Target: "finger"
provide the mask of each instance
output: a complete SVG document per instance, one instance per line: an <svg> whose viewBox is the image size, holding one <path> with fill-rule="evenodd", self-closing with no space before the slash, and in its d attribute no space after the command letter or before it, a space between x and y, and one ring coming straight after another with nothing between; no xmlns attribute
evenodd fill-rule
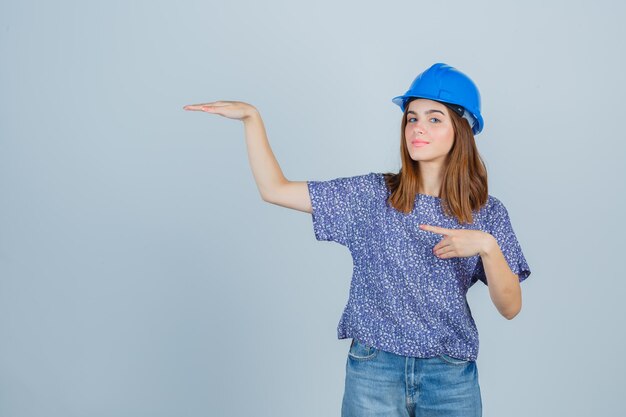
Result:
<svg viewBox="0 0 626 417"><path fill-rule="evenodd" d="M230 105L233 103L230 101L216 101L214 102L208 103L204 103L205 106L215 106L217 107Z"/></svg>
<svg viewBox="0 0 626 417"><path fill-rule="evenodd" d="M445 238L443 238L433 247L433 251L435 251L442 248L446 243L445 240Z"/></svg>
<svg viewBox="0 0 626 417"><path fill-rule="evenodd" d="M183 107L184 110L193 111L202 111L202 105L187 105Z"/></svg>
<svg viewBox="0 0 626 417"><path fill-rule="evenodd" d="M439 251L439 250L449 246L449 244L444 237L444 239L443 239L433 247L433 252Z"/></svg>
<svg viewBox="0 0 626 417"><path fill-rule="evenodd" d="M446 251L450 249L450 244L446 243L448 242L442 243L443 241L439 243L434 247L433 248L433 252L434 254L438 254Z"/></svg>
<svg viewBox="0 0 626 417"><path fill-rule="evenodd" d="M201 111L203 111L203 107L213 105L213 103L200 103L202 104L197 104L187 105L183 107L184 110Z"/></svg>
<svg viewBox="0 0 626 417"><path fill-rule="evenodd" d="M419 224L420 229L443 235L448 235L451 231L450 229L434 226L421 224L420 226Z"/></svg>
<svg viewBox="0 0 626 417"><path fill-rule="evenodd" d="M217 101L219 102L207 103L201 106L203 108L219 108L228 106L232 106L232 104L231 102L227 102Z"/></svg>
<svg viewBox="0 0 626 417"><path fill-rule="evenodd" d="M217 102L213 102L196 104L187 105L183 107L184 110L201 111L203 111L203 107L208 106L222 106L230 104L222 101L215 101Z"/></svg>
<svg viewBox="0 0 626 417"><path fill-rule="evenodd" d="M201 110L207 112L215 112L219 113L223 106L206 105L201 107Z"/></svg>
<svg viewBox="0 0 626 417"><path fill-rule="evenodd" d="M438 258L445 259L449 258L454 257L456 253L454 250L455 249L443 249L445 250L438 251L438 252L436 255Z"/></svg>

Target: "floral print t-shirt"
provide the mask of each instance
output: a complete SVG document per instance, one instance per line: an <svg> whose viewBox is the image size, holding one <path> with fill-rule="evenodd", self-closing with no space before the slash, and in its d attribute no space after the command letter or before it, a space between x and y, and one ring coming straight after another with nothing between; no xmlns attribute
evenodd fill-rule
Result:
<svg viewBox="0 0 626 417"><path fill-rule="evenodd" d="M400 355L427 358L445 354L459 359L477 360L479 346L478 331L466 299L467 290L479 280L488 285L480 256L439 259L431 250L444 236L420 229L420 223L447 228L483 230L494 236L511 270L518 275L521 283L530 275L530 270L511 224L507 210L501 201L490 195L487 204L474 213L473 224L461 224L452 216L445 216L440 198L424 194L417 194L412 213L404 214L387 203L390 192L381 173L372 173L323 181L307 181L312 207L312 221L316 239L322 241L334 241L348 248L353 258L353 269L348 300L337 328L338 339L355 338L370 346Z"/></svg>

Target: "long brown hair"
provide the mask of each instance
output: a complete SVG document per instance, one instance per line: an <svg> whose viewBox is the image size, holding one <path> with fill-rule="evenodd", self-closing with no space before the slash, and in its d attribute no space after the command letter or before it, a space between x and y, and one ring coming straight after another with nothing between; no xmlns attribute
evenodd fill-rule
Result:
<svg viewBox="0 0 626 417"><path fill-rule="evenodd" d="M473 211L478 211L488 201L488 191L487 170L476 146L475 139L468 121L460 116L455 112L448 109L454 132L454 142L446 158L440 195L443 210L446 215L456 217L459 223L473 223ZM415 161L411 158L406 145L405 130L409 104L412 98L406 103L401 125L401 138L400 147L402 166L398 173L384 173L384 179L391 194L388 199L388 203L399 211L407 214L412 212L421 179L419 172L419 161Z"/></svg>

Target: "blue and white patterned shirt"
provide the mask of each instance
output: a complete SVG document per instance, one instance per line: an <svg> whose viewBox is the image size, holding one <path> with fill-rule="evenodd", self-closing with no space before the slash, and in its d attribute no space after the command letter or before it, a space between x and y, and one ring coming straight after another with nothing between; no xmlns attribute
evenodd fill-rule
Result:
<svg viewBox="0 0 626 417"><path fill-rule="evenodd" d="M390 192L381 173L372 173L323 181L307 181L312 207L312 219L316 240L333 241L345 246L350 250L354 264L348 300L337 329L338 339L355 338L370 346L400 355L426 358L445 354L459 359L477 360L479 344L478 332L466 299L467 290L479 280L487 282L480 256L439 259L431 250L444 237L435 233L419 229L421 223L445 228L482 230L493 235L512 271L519 275L520 283L530 275L530 270L514 232L505 205L489 194L488 203L475 213L473 224L460 224L455 217L444 215L440 198L424 194L417 194L413 210L408 214L401 213L386 202Z"/></svg>

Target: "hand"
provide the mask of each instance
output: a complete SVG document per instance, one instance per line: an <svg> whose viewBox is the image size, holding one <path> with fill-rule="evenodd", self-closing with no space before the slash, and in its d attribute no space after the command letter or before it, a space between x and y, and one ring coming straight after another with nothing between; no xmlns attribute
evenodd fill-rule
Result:
<svg viewBox="0 0 626 417"><path fill-rule="evenodd" d="M486 232L478 230L454 229L450 229L428 225L419 225L420 229L443 235L444 237L433 249L433 254L441 259L445 259L455 257L468 257L477 255L481 256L487 252L490 246L495 240L492 235Z"/></svg>
<svg viewBox="0 0 626 417"><path fill-rule="evenodd" d="M228 118L234 119L243 120L259 112L255 107L247 103L238 101L216 101L207 103L190 105L183 106L184 110L201 111L218 114Z"/></svg>

